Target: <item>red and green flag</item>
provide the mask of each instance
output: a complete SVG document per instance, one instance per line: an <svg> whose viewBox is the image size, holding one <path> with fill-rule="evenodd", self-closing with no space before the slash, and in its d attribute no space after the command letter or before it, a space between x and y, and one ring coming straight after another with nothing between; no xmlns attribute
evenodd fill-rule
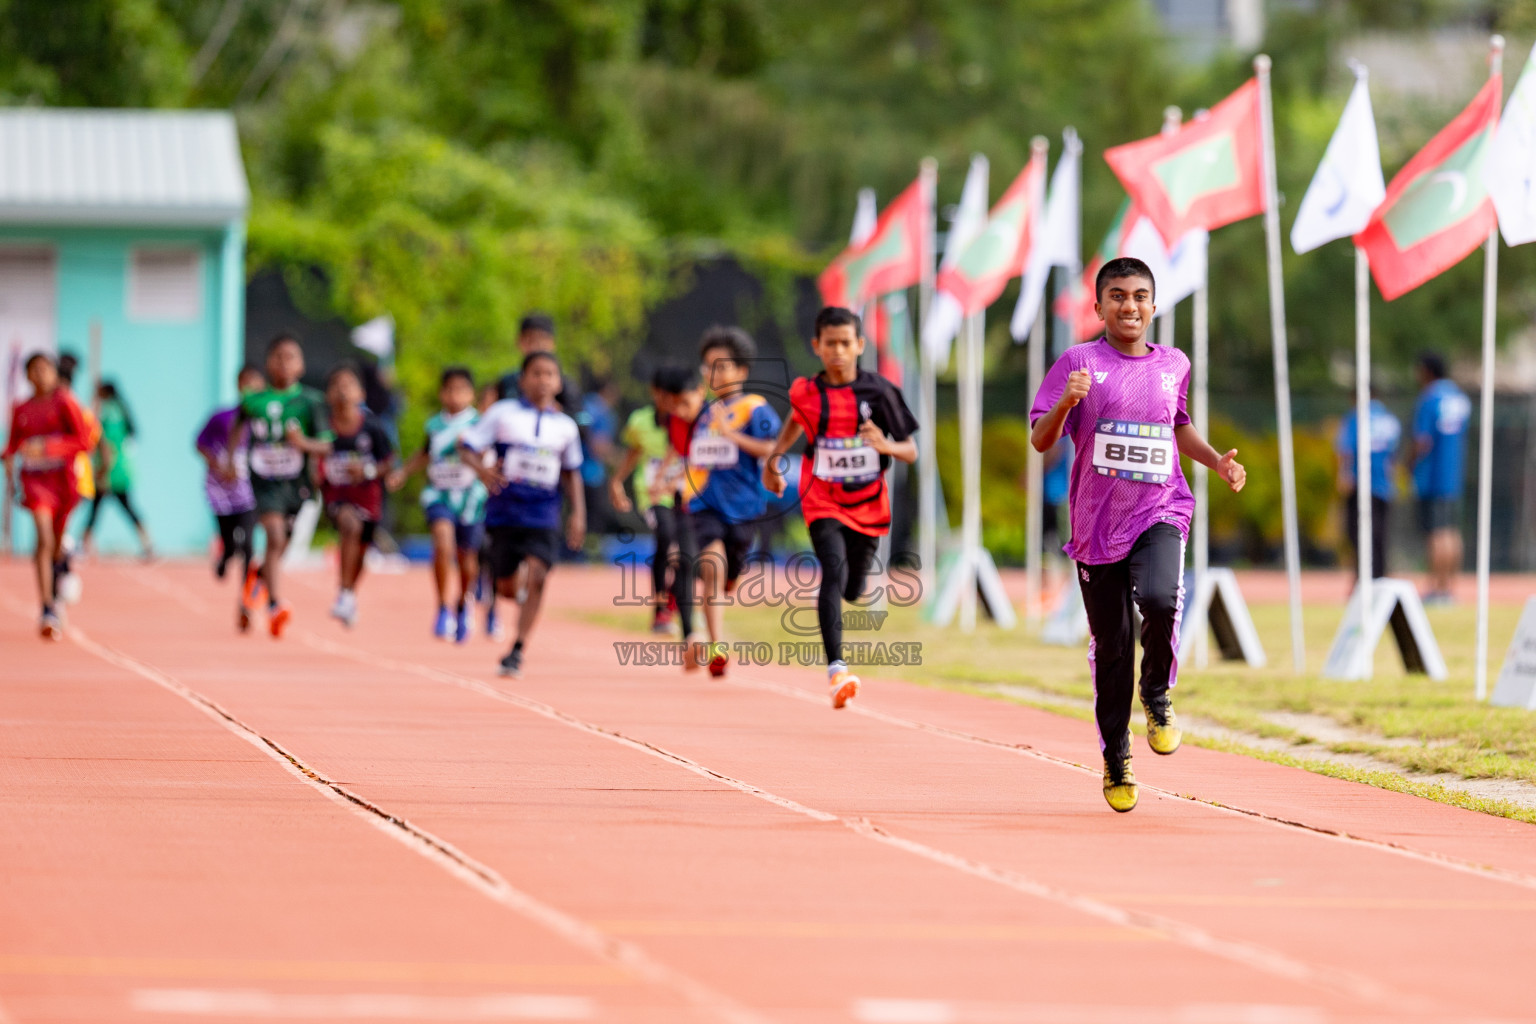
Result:
<svg viewBox="0 0 1536 1024"><path fill-rule="evenodd" d="M1353 239L1369 256L1372 273L1383 298L1391 301L1455 265L1476 249L1496 226L1496 213L1484 183L1484 172L1498 124L1502 87L1501 76L1494 75L1466 108L1436 136L1393 178L1381 203L1364 229Z"/></svg>
<svg viewBox="0 0 1536 1024"><path fill-rule="evenodd" d="M942 270L937 280L937 289L954 297L965 315L971 315L984 309L1000 296L1009 280L1022 274L1042 210L1038 210L1045 193L1045 159L1034 156L990 211L985 229L970 242L952 265Z"/></svg>
<svg viewBox="0 0 1536 1024"><path fill-rule="evenodd" d="M1054 309L1057 316L1069 321L1073 329L1073 337L1080 341L1092 339L1102 333L1103 325L1094 310L1096 299L1094 287L1098 271L1106 262L1121 255L1127 229L1143 215L1138 211L1133 213L1133 202L1128 198L1123 201L1110 226L1102 243L1085 264L1079 289L1065 291L1057 298Z"/></svg>
<svg viewBox="0 0 1536 1024"><path fill-rule="evenodd" d="M921 281L925 264L931 263L932 256L925 252L931 213L919 180L893 200L879 217L872 233L866 240L845 249L817 279L824 303L856 310L875 297L916 285Z"/></svg>
<svg viewBox="0 0 1536 1024"><path fill-rule="evenodd" d="M1261 159L1261 120L1259 83L1251 79L1201 117L1188 122L1172 134L1154 136L1106 150L1105 158L1135 204L1141 208L1164 239L1179 239L1193 229L1211 230L1264 212L1264 192Z"/></svg>

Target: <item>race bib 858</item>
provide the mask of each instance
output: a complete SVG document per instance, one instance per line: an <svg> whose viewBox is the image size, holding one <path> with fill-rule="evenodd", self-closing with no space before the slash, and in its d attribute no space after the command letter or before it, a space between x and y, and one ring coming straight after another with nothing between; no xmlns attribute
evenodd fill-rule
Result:
<svg viewBox="0 0 1536 1024"><path fill-rule="evenodd" d="M1178 456L1172 426L1100 419L1096 427L1092 457L1092 465L1098 474L1142 483L1161 484L1168 482Z"/></svg>

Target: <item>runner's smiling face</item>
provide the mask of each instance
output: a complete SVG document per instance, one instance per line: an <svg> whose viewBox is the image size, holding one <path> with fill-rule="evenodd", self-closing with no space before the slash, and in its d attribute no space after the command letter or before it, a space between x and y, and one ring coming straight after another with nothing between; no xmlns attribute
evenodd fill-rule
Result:
<svg viewBox="0 0 1536 1024"><path fill-rule="evenodd" d="M1110 341L1133 346L1142 340L1155 312L1153 285L1151 281L1141 276L1109 278L1104 284L1094 309L1104 323Z"/></svg>
<svg viewBox="0 0 1536 1024"><path fill-rule="evenodd" d="M827 372L828 379L835 384L847 383L856 377L859 357L865 348L865 341L850 323L823 327L812 343L813 351L821 360Z"/></svg>

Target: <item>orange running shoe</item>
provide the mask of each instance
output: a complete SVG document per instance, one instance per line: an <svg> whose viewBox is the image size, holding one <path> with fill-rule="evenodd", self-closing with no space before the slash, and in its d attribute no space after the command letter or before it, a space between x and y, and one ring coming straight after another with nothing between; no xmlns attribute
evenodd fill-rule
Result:
<svg viewBox="0 0 1536 1024"><path fill-rule="evenodd" d="M728 652L724 642L711 645L713 649L713 655L707 665L711 676L719 679L725 675L728 662Z"/></svg>
<svg viewBox="0 0 1536 1024"><path fill-rule="evenodd" d="M832 676L829 685L833 709L842 709L849 700L856 696L859 691L861 681L859 677L844 669Z"/></svg>
<svg viewBox="0 0 1536 1024"><path fill-rule="evenodd" d="M280 638L291 617L291 609L287 604L283 603L270 608L269 613L269 627L271 635L275 638Z"/></svg>
<svg viewBox="0 0 1536 1024"><path fill-rule="evenodd" d="M241 599L242 607L248 615L258 608L264 587L259 571L259 567L253 564L247 571L242 587Z"/></svg>

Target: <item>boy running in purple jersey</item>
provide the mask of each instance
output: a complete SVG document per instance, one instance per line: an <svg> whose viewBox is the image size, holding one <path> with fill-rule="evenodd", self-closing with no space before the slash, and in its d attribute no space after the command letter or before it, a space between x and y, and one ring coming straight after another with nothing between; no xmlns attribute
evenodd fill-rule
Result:
<svg viewBox="0 0 1536 1024"><path fill-rule="evenodd" d="M1176 349L1149 343L1145 336L1155 311L1155 280L1146 264L1131 257L1107 261L1096 276L1096 312L1105 325L1104 337L1069 349L1047 373L1031 411L1032 445L1043 453L1068 433L1079 456L1073 462L1069 497L1072 537L1064 552L1075 561L1090 627L1089 664L1095 690L1095 714L1105 766L1102 789L1111 808L1122 813L1135 807L1139 790L1131 766L1130 718L1134 665L1131 604L1134 599L1143 619L1140 692L1147 719L1149 745L1158 754L1173 754L1183 739L1168 695L1177 676L1177 640L1183 604L1184 549L1194 502L1178 461L1181 454L1208 466L1236 492L1245 484L1245 469L1235 461L1236 449L1220 454L1194 430L1186 410L1190 360Z"/></svg>
<svg viewBox="0 0 1536 1024"><path fill-rule="evenodd" d="M242 585L236 625L242 633L249 629L254 599L259 589L254 562L254 536L257 522L255 504L244 450L237 446L232 428L238 413L238 403L233 407L214 413L202 428L195 441L196 450L206 463L205 493L208 503L216 518L220 535L220 553L214 564L215 575L223 580L230 560L237 555L242 559ZM237 386L240 397L265 388L265 378L255 366L246 366L238 373Z"/></svg>

